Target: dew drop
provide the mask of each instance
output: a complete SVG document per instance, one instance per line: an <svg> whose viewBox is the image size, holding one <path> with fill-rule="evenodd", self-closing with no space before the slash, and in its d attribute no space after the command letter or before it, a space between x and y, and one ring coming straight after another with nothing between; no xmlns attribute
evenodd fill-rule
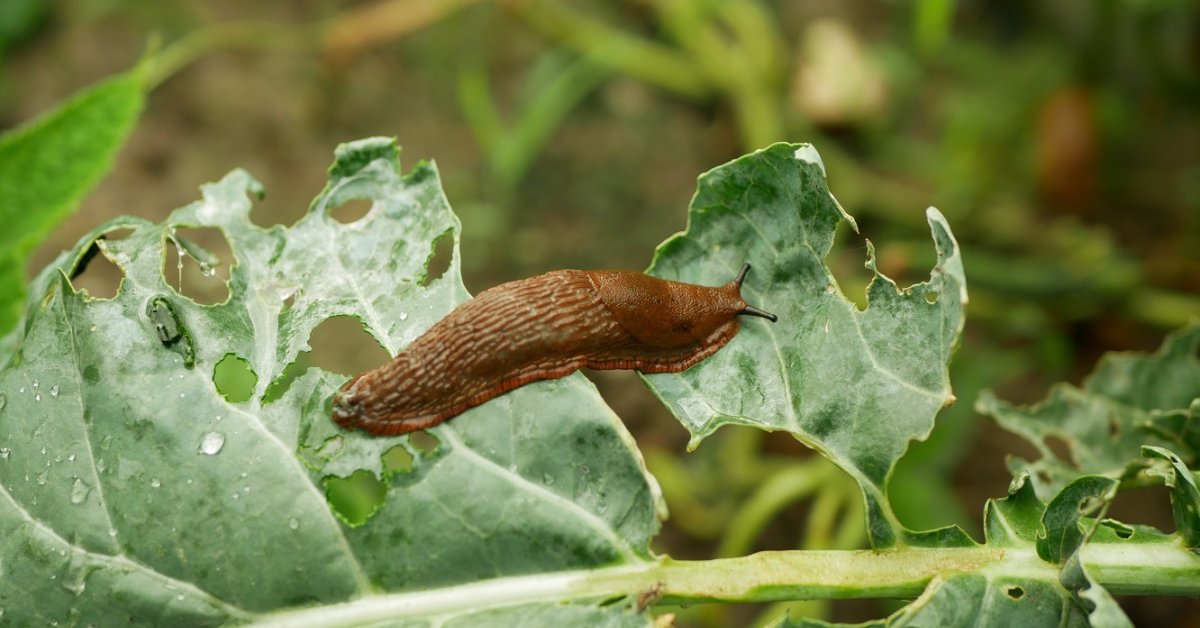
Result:
<svg viewBox="0 0 1200 628"><path fill-rule="evenodd" d="M182 392L179 394L179 398L185 398L186 394L187 393Z"/></svg>
<svg viewBox="0 0 1200 628"><path fill-rule="evenodd" d="M232 494L232 498L235 500L239 499L240 495L236 492Z"/></svg>
<svg viewBox="0 0 1200 628"><path fill-rule="evenodd" d="M118 532L115 528L110 528L108 529L108 533L110 537L114 537L115 538L117 536Z"/></svg>
<svg viewBox="0 0 1200 628"><path fill-rule="evenodd" d="M48 477L48 472L44 470L36 477L37 484L42 485L46 485Z"/></svg>
<svg viewBox="0 0 1200 628"><path fill-rule="evenodd" d="M91 325L89 329L91 332L95 332L97 329L97 325Z"/></svg>
<svg viewBox="0 0 1200 628"><path fill-rule="evenodd" d="M35 402L40 402L42 398L41 394L40 393L36 393L34 397Z"/></svg>
<svg viewBox="0 0 1200 628"><path fill-rule="evenodd" d="M251 491L251 487L247 485L248 486L243 487L242 492L246 494L247 494Z"/></svg>
<svg viewBox="0 0 1200 628"><path fill-rule="evenodd" d="M399 315L399 320L403 321L407 319L409 315L405 312L401 312Z"/></svg>
<svg viewBox="0 0 1200 628"><path fill-rule="evenodd" d="M159 488L161 485L161 481L156 477L152 478L151 479L150 484L152 488Z"/></svg>
<svg viewBox="0 0 1200 628"><path fill-rule="evenodd" d="M47 451L46 447L42 447L40 451L42 455L44 455L48 452Z"/></svg>
<svg viewBox="0 0 1200 628"><path fill-rule="evenodd" d="M19 388L18 392L22 394L25 393L26 388L23 386Z"/></svg>
<svg viewBox="0 0 1200 628"><path fill-rule="evenodd" d="M84 502L91 490L90 486L80 478L75 478L70 496L70 500L72 504L80 504Z"/></svg>
<svg viewBox="0 0 1200 628"><path fill-rule="evenodd" d="M10 449L5 447L0 447L0 459L7 460L10 454Z"/></svg>
<svg viewBox="0 0 1200 628"><path fill-rule="evenodd" d="M220 452L225 442L225 437L222 433L213 431L207 433L203 436L199 446L199 452L206 455L214 455Z"/></svg>
<svg viewBox="0 0 1200 628"><path fill-rule="evenodd" d="M56 397L59 395L60 390L58 385L54 385L50 388L49 392L51 396Z"/></svg>
<svg viewBox="0 0 1200 628"><path fill-rule="evenodd" d="M298 529L299 525L299 519L293 517L288 520L288 525L290 529L294 530Z"/></svg>
<svg viewBox="0 0 1200 628"><path fill-rule="evenodd" d="M40 384L38 380L34 380L32 383L32 388L36 390L37 389L39 388Z"/></svg>
<svg viewBox="0 0 1200 628"><path fill-rule="evenodd" d="M553 485L555 481L554 477L549 474L543 474L543 483L548 486Z"/></svg>
<svg viewBox="0 0 1200 628"><path fill-rule="evenodd" d="M70 454L67 459L70 462L74 462L76 458L76 455L74 454Z"/></svg>

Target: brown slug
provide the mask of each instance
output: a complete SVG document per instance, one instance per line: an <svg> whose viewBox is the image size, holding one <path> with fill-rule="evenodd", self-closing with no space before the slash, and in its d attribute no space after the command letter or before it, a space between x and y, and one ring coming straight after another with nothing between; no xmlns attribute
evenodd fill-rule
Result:
<svg viewBox="0 0 1200 628"><path fill-rule="evenodd" d="M351 378L333 397L333 420L345 428L359 428L375 435L394 435L429 428L502 394L535 381L563 377L579 369L635 369L645 373L681 372L714 353L738 333L738 315L752 315L776 321L778 317L746 304L739 292L750 265L745 264L736 278L722 287L708 287L661 279L630 271L608 270L597 271L561 270L496 286L462 304L430 328L389 363Z"/></svg>

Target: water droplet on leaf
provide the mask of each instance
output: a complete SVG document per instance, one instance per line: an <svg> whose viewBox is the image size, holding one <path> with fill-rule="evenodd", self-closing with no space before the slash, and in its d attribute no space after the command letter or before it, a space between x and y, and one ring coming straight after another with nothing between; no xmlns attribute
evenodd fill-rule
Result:
<svg viewBox="0 0 1200 628"><path fill-rule="evenodd" d="M151 479L150 484L152 488L159 488L161 485L161 481L157 478L155 477Z"/></svg>
<svg viewBox="0 0 1200 628"><path fill-rule="evenodd" d="M293 517L288 520L288 525L290 529L294 530L298 529L299 525L299 519Z"/></svg>
<svg viewBox="0 0 1200 628"><path fill-rule="evenodd" d="M80 504L84 502L91 490L90 486L80 478L75 478L70 497L71 504Z"/></svg>
<svg viewBox="0 0 1200 628"><path fill-rule="evenodd" d="M4 447L0 447L0 459L6 460L9 458L10 452L9 448Z"/></svg>
<svg viewBox="0 0 1200 628"><path fill-rule="evenodd" d="M60 390L58 385L54 385L50 388L49 392L51 396L56 397L59 395Z"/></svg>
<svg viewBox="0 0 1200 628"><path fill-rule="evenodd" d="M407 319L409 315L405 312L401 312L399 315L399 320L403 321Z"/></svg>
<svg viewBox="0 0 1200 628"><path fill-rule="evenodd" d="M225 437L221 432L207 432L203 437L199 447L199 452L208 455L214 455L220 452L225 442Z"/></svg>
<svg viewBox="0 0 1200 628"><path fill-rule="evenodd" d="M36 393L34 399L36 402L40 402L42 398L41 394L40 393Z"/></svg>
<svg viewBox="0 0 1200 628"><path fill-rule="evenodd" d="M36 477L37 484L42 485L46 485L48 477L48 472L44 470Z"/></svg>

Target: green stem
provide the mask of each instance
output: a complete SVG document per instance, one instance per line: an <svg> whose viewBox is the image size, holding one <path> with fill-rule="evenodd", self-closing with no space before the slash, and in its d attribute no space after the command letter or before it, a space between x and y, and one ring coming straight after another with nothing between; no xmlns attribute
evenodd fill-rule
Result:
<svg viewBox="0 0 1200 628"><path fill-rule="evenodd" d="M147 78L147 89L153 88L191 63L215 50L231 48L278 49L282 48L313 49L319 47L319 35L324 28L324 24L288 24L249 22L238 22L217 25L190 33L167 47L157 56Z"/></svg>
<svg viewBox="0 0 1200 628"><path fill-rule="evenodd" d="M639 596L659 597L665 603L696 602L767 602L780 600L918 597L933 577L967 573L1000 574L1057 583L1059 568L1038 558L1032 547L1005 549L974 547L935 549L764 552L744 557L703 561L677 561L669 558L597 569L502 578L433 590L362 597L352 602L260 617L257 626L352 626L415 617L448 616L494 606L575 601L583 602ZM1094 579L1115 594L1200 595L1200 559L1181 545L1092 544L1085 546L1083 559Z"/></svg>
<svg viewBox="0 0 1200 628"><path fill-rule="evenodd" d="M564 3L533 0L509 0L505 5L526 24L546 37L580 54L597 65L615 72L631 76L690 98L703 99L713 90L704 77L687 58L666 47L617 29L569 8Z"/></svg>
<svg viewBox="0 0 1200 628"><path fill-rule="evenodd" d="M716 552L717 557L728 557L744 555L765 526L785 507L826 484L837 468L823 458L813 457L806 461L781 469L761 483L758 489L739 509L735 517L729 522L726 534Z"/></svg>

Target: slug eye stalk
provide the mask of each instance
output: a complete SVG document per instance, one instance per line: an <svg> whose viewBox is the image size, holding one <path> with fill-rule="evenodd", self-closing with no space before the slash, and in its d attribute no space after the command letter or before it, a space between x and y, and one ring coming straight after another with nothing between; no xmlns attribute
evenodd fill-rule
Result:
<svg viewBox="0 0 1200 628"><path fill-rule="evenodd" d="M740 271L734 280L740 289L751 267L750 263L744 263Z"/></svg>
<svg viewBox="0 0 1200 628"><path fill-rule="evenodd" d="M766 319L772 322L777 322L778 318L776 315L766 312L753 306L748 305L737 314L742 315L747 315L759 317Z"/></svg>
<svg viewBox="0 0 1200 628"><path fill-rule="evenodd" d="M766 319L772 322L777 322L778 318L776 315L764 311L753 306L747 305L737 315L747 315L759 317ZM744 280L751 268L750 263L744 263L740 271L734 281L740 290L743 284Z"/></svg>

